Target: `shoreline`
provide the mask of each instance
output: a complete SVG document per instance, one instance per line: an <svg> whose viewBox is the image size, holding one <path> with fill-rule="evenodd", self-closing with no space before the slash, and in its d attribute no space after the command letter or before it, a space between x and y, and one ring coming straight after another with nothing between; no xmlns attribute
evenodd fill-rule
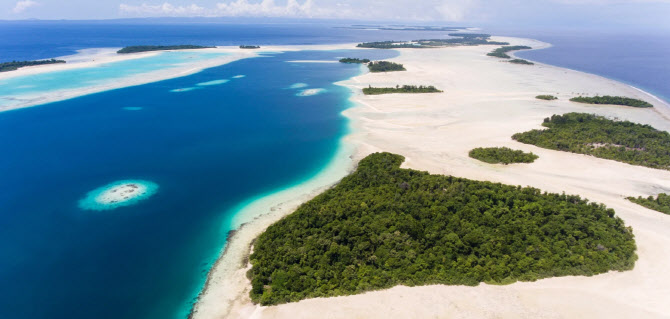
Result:
<svg viewBox="0 0 670 319"><path fill-rule="evenodd" d="M446 286L398 287L357 295L303 300L299 302L268 307L252 304L248 296L250 286L245 274L249 267L247 260L253 240L269 225L292 212L294 208L317 194L324 189L314 189L310 194L294 194L293 200L268 205L273 199L266 199L269 211L250 219L251 215L246 216L245 222L233 225L239 225L212 269L189 318L259 318L263 317L280 318L306 317L310 314L344 308L356 311L331 317L343 318L361 316L368 318L403 317L386 311L382 316L380 307L395 309L393 302L401 302L417 292L427 298L437 292L447 300L454 294L471 295L481 292L491 294L510 294L508 290L519 289L537 290L559 281L558 287L562 288L565 282L582 285L586 280L597 279L604 280L623 277L632 272L610 273L592 277L560 277L545 279L535 282L519 282L505 286L492 286L483 283L476 287ZM351 170L361 158L375 151L388 151L404 155L407 161L401 167L480 180L488 180L514 185L532 186L547 191L583 194L593 201L602 202L615 209L628 225L630 216L646 221L659 222L668 222L668 217L649 214L638 216L634 212L644 210L618 196L610 196L616 186L609 186L605 192L597 192L579 185L536 183L520 178L524 167L510 166L511 175L505 177L505 172L494 165L468 162L456 157L458 164L467 166L467 171L460 173L458 169L441 167L441 157L424 159L420 156L413 156L410 147L398 146L408 139L401 139L384 147L383 137L373 136L377 128L382 132L412 128L416 123L410 124L383 122L377 118L404 112L413 107L404 106L416 97L393 96L367 97L358 92L369 83L390 83L394 80L406 79L405 75L390 75L380 79L378 75L364 72L338 84L347 87L353 92L349 100L354 104L342 112L349 120L350 132L342 137L342 142L352 146L352 152L349 157L352 162ZM565 100L566 93L561 93L561 107L569 110L574 109L611 116L636 113L646 114L638 118L638 122L646 123L653 122L662 123L654 115L669 119L670 111L666 102L641 89L597 75L538 63L537 67L552 73L564 73L588 83L593 83L592 87L613 86L612 90L637 91L632 95L646 100L653 99L655 107L650 110L637 110L625 107L611 106L596 107L569 102ZM645 178L638 177L630 192L630 196L645 195L650 192L640 181L662 185L662 189L670 189L670 184L656 174L670 177L669 173L585 156L558 152L558 158L577 158L567 163L584 161L590 163L588 169L603 165L602 161L606 161L606 168L632 174L644 171ZM510 136L494 137L495 143L541 154L540 161L548 154L556 151L544 150L511 141ZM542 117L535 116L514 131L539 127ZM407 56L417 56L416 52L399 49L401 56L389 60L399 60L415 70L411 63L406 62ZM636 266L636 277L640 273L639 269L650 267L641 256L649 257L640 253L640 260ZM517 44L529 41L544 44L540 41L507 37ZM542 105L530 93L525 103ZM447 53L441 50L479 51L471 48L433 49ZM414 104L441 100L433 96ZM580 288L583 294L592 294L592 289ZM665 124L656 128L669 130L670 123ZM529 298L526 294L516 293L517 298ZM501 64L503 69L514 68L514 65ZM639 252L649 246L638 243ZM489 176L489 172L498 172L497 176ZM426 306L418 300L416 307ZM529 312L537 314L541 307ZM483 166L488 172L478 172ZM435 316L435 312L425 312L430 316ZM657 316L659 312L645 312ZM612 303L622 303L615 298ZM602 170L596 177L602 177ZM518 75L529 72L519 71ZM516 305L522 308L529 305ZM426 68L416 71L425 72ZM212 293L218 287L220 291ZM620 311L630 313L628 309ZM535 73L542 73L535 68ZM447 157L447 161L455 160Z"/></svg>

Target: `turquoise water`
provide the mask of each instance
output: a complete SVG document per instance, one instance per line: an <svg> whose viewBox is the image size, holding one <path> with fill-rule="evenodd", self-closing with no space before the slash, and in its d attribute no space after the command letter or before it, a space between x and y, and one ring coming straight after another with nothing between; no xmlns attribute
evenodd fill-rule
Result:
<svg viewBox="0 0 670 319"><path fill-rule="evenodd" d="M271 54L263 57L242 60L184 77L93 94L37 107L0 112L0 212L0 261L0 318L98 319L139 318L158 319L185 318L203 285L208 271L224 245L234 217L241 204L310 179L329 163L348 127L341 112L349 106L349 89L332 84L361 73L361 66L336 63L286 63L292 60L333 60L341 56L387 58L396 55L393 51L356 51L323 52L307 51ZM94 196L120 181L138 181L155 184L154 193L128 205L106 210L96 210L80 203L88 196ZM115 65L110 74L127 74L135 64ZM323 89L319 95L295 96L304 89ZM296 83L305 83L301 88L289 88ZM198 88L177 92L171 91L181 88Z"/></svg>
<svg viewBox="0 0 670 319"><path fill-rule="evenodd" d="M94 67L73 69L8 78L0 81L0 106L10 106L18 104L36 95L42 95L56 91L76 89L104 85L146 73L178 67L194 61L211 59L227 55L222 53L199 52L195 51L163 52L159 53L155 56L107 63Z"/></svg>

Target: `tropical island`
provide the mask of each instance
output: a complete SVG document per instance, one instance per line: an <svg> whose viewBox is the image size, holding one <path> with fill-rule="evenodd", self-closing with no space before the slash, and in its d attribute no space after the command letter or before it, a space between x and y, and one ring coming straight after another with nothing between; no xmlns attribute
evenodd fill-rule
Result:
<svg viewBox="0 0 670 319"><path fill-rule="evenodd" d="M482 282L502 284L559 276L594 275L614 270L623 271L632 269L637 258L633 233L613 211L601 204L591 203L575 195L544 193L537 189L430 174L426 172L399 168L405 157L388 153L375 153L362 160L356 170L337 185L299 207L296 211L271 226L256 240L249 260L253 266L247 274L251 280L250 299L263 305L272 305L310 298L347 295L388 288L398 285L412 286L438 284L475 286Z"/></svg>
<svg viewBox="0 0 670 319"><path fill-rule="evenodd" d="M515 150L505 147L490 147L488 148L475 148L469 152L469 157L491 164L502 164L507 165L513 163L532 163L539 157L532 153L527 153L520 150Z"/></svg>
<svg viewBox="0 0 670 319"><path fill-rule="evenodd" d="M641 196L636 198L634 197L627 197L627 199L633 202L650 209L667 214L670 214L670 195L663 193L659 193L656 198L649 196L645 198Z"/></svg>
<svg viewBox="0 0 670 319"><path fill-rule="evenodd" d="M239 48L242 49L260 49L260 46L248 45L240 45Z"/></svg>
<svg viewBox="0 0 670 319"><path fill-rule="evenodd" d="M18 61L6 62L0 63L0 72L4 72L13 71L23 67L41 65L52 64L67 63L63 60L49 59L47 60L23 61Z"/></svg>
<svg viewBox="0 0 670 319"><path fill-rule="evenodd" d="M653 107L653 105L645 101L640 100L636 99L618 96L601 96L587 97L582 96L578 97L570 98L570 101L574 102L590 104L603 104L616 105L636 107L644 108Z"/></svg>
<svg viewBox="0 0 670 319"><path fill-rule="evenodd" d="M504 42L490 41L491 35L487 34L459 33L452 33L448 35L454 38L442 39L427 39L408 41L385 41L360 43L356 47L365 48L388 49L409 48L436 48L452 46L465 46L488 45L507 45L510 43Z"/></svg>
<svg viewBox="0 0 670 319"><path fill-rule="evenodd" d="M557 100L558 98L552 95L538 95L537 97L536 95L536 99L545 100Z"/></svg>
<svg viewBox="0 0 670 319"><path fill-rule="evenodd" d="M387 61L377 61L375 62L371 62L368 64L368 68L371 72L375 73L382 72L405 71L407 71L406 70L403 64L396 63Z"/></svg>
<svg viewBox="0 0 670 319"><path fill-rule="evenodd" d="M419 85L421 86L411 85L404 85L402 86L398 85L395 87L374 87L370 86L366 88L363 88L363 93L366 95L379 95L383 94L406 93L439 93L444 92L432 86L427 86Z"/></svg>
<svg viewBox="0 0 670 319"><path fill-rule="evenodd" d="M498 48L487 54L487 56L497 57L502 58L509 59L512 57L506 53L508 53L512 51L525 50L532 49L532 47L528 46L516 45L518 46L505 46Z"/></svg>
<svg viewBox="0 0 670 319"><path fill-rule="evenodd" d="M172 45L168 46L154 45L141 45L139 46L128 46L121 49L116 52L119 54L124 54L146 52L154 51L177 50L203 49L212 48L216 48L211 46L187 45Z"/></svg>
<svg viewBox="0 0 670 319"><path fill-rule="evenodd" d="M636 165L659 169L670 170L670 133L658 130L650 126L624 121L617 121L593 114L579 113L569 113L562 115L554 115L549 118L545 118L542 125L548 129L539 130L535 129L527 132L514 134L512 138L520 142L550 149L595 156L600 158L609 159Z"/></svg>
<svg viewBox="0 0 670 319"><path fill-rule="evenodd" d="M370 63L370 60L368 59L350 58L343 58L339 60L340 63L353 64L363 64Z"/></svg>

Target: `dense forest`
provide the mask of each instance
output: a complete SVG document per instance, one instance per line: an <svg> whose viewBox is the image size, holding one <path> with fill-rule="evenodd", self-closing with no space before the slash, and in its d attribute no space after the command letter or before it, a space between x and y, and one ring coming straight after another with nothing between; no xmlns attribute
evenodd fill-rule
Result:
<svg viewBox="0 0 670 319"><path fill-rule="evenodd" d="M407 71L406 70L402 64L386 61L376 61L375 62L371 62L367 65L370 71L371 72L377 73L380 72L405 71Z"/></svg>
<svg viewBox="0 0 670 319"><path fill-rule="evenodd" d="M144 45L141 46L128 46L121 49L116 52L119 54L123 54L144 52L153 51L173 50L196 49L215 48L213 47L193 45L180 45L164 46Z"/></svg>
<svg viewBox="0 0 670 319"><path fill-rule="evenodd" d="M535 99L548 100L557 100L558 98L552 95L539 95L535 97L537 98Z"/></svg>
<svg viewBox="0 0 670 319"><path fill-rule="evenodd" d="M496 164L500 163L506 165L512 163L532 163L539 157L532 153L526 153L520 150L515 150L505 147L491 147L489 148L475 148L469 152L469 156L471 157L487 163Z"/></svg>
<svg viewBox="0 0 670 319"><path fill-rule="evenodd" d="M507 61L514 64L530 65L534 65L534 63L523 59L514 59Z"/></svg>
<svg viewBox="0 0 670 319"><path fill-rule="evenodd" d="M670 214L670 195L661 193L655 199L652 195L646 198L640 197L636 198L634 197L630 197L626 198L631 201L647 208L661 212L666 214Z"/></svg>
<svg viewBox="0 0 670 319"><path fill-rule="evenodd" d="M242 49L260 49L260 46L248 45L240 45L239 48Z"/></svg>
<svg viewBox="0 0 670 319"><path fill-rule="evenodd" d="M48 60L26 61L18 61L6 62L0 63L0 72L14 71L22 67L31 66L62 63L67 63L63 60L49 59Z"/></svg>
<svg viewBox="0 0 670 319"><path fill-rule="evenodd" d="M593 104L602 104L617 105L637 107L645 108L649 107L653 107L653 105L647 102L641 100L624 97L616 96L605 96L583 97L573 97L570 101L582 103Z"/></svg>
<svg viewBox="0 0 670 319"><path fill-rule="evenodd" d="M375 153L362 160L356 170L337 185L299 207L295 212L271 226L256 240L250 260L252 267L248 273L252 284L251 299L264 305L292 302L307 298L353 294L401 285L415 286L433 284L476 285L482 282L505 284L557 276L601 274L613 270L623 271L632 269L636 260L634 235L613 210L574 195L543 193L538 189L471 180L400 168L404 157L388 153Z"/></svg>
<svg viewBox="0 0 670 319"><path fill-rule="evenodd" d="M527 46L505 46L498 48L487 54L489 56L497 57L502 58L509 59L512 57L507 54L508 52L521 50L532 49L531 47Z"/></svg>
<svg viewBox="0 0 670 319"><path fill-rule="evenodd" d="M370 42L358 44L357 46L363 48L391 49L404 48L434 48L461 45L469 46L482 45L507 45L510 43L504 42L490 41L491 35L487 34L452 33L448 35L456 38L440 39L425 39L409 41L390 41Z"/></svg>
<svg viewBox="0 0 670 319"><path fill-rule="evenodd" d="M404 93L437 93L444 92L432 86L425 86L405 85L401 86L397 85L396 87L374 87L370 86L367 88L363 88L363 93L366 95L379 95L383 94Z"/></svg>
<svg viewBox="0 0 670 319"><path fill-rule="evenodd" d="M670 133L657 130L650 126L624 121L616 121L592 114L578 113L568 113L563 115L554 115L550 118L546 118L542 125L548 128L544 130L534 130L513 135L513 139L527 144L531 144L545 148L595 156L601 158L610 159L631 164L660 169L670 170Z"/></svg>
<svg viewBox="0 0 670 319"><path fill-rule="evenodd" d="M363 64L370 63L370 60L368 59L350 58L343 58L339 60L340 63L359 64Z"/></svg>

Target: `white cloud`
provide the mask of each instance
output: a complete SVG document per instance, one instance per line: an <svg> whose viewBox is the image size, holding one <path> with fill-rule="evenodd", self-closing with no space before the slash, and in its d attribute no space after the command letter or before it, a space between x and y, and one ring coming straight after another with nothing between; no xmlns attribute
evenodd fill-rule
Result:
<svg viewBox="0 0 670 319"><path fill-rule="evenodd" d="M133 5L121 4L119 8L122 13L143 16L204 16L208 17L223 16L229 17L242 16L286 17L326 17L330 11L316 9L313 5L312 0L305 0L302 4L295 0L288 0L285 5L278 5L272 0L263 0L260 2L250 2L247 0L236 0L231 2L223 2L219 3L213 8L205 8L194 4L183 6L176 6L166 2L159 5L150 5L145 3L138 6Z"/></svg>
<svg viewBox="0 0 670 319"><path fill-rule="evenodd" d="M475 9L478 5L478 0L448 0L436 6L436 10L442 15L443 20L450 21L463 21L467 17L471 10Z"/></svg>
<svg viewBox="0 0 670 319"><path fill-rule="evenodd" d="M21 0L23 1L18 1L12 11L17 14L21 13L23 12L29 8L34 6L39 5L39 3L31 0Z"/></svg>

